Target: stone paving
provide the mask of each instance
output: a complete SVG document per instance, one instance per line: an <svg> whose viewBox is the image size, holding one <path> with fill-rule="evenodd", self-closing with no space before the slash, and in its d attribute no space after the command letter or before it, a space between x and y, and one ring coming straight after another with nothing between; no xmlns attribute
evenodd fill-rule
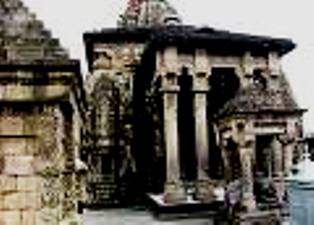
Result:
<svg viewBox="0 0 314 225"><path fill-rule="evenodd" d="M146 211L133 210L127 209L111 209L109 210L104 210L94 211L86 210L83 217L84 219L84 225L213 225L213 222L209 219L183 219L167 221L161 221L157 220L152 216L150 212Z"/></svg>

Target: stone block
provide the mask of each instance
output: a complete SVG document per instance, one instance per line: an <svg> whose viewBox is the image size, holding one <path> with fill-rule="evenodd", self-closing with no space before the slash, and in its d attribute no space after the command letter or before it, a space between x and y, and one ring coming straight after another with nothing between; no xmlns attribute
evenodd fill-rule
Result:
<svg viewBox="0 0 314 225"><path fill-rule="evenodd" d="M21 221L21 225L37 225L35 224L36 220L35 222L36 211L32 210L26 210L21 212L22 216ZM38 225L40 225L39 223Z"/></svg>
<svg viewBox="0 0 314 225"><path fill-rule="evenodd" d="M21 213L19 211L15 210L16 211L0 211L0 225L22 225L21 222Z"/></svg>
<svg viewBox="0 0 314 225"><path fill-rule="evenodd" d="M12 176L2 175L0 175L0 194L8 192L16 191L17 189L17 184L16 177Z"/></svg>
<svg viewBox="0 0 314 225"><path fill-rule="evenodd" d="M23 193L24 200L23 200L25 203L24 208L27 209L40 209L41 207L41 201L40 194L35 192L26 192L28 193Z"/></svg>
<svg viewBox="0 0 314 225"><path fill-rule="evenodd" d="M47 85L46 88L46 93L45 93L48 98L61 96L65 94L69 91L69 86L63 85Z"/></svg>
<svg viewBox="0 0 314 225"><path fill-rule="evenodd" d="M27 149L27 140L23 138L1 138L0 145L1 143L1 149L4 155L9 155L13 156L20 155L26 155L28 154Z"/></svg>
<svg viewBox="0 0 314 225"><path fill-rule="evenodd" d="M17 178L17 187L18 191L27 192L39 192L40 190L41 183L41 179L39 177L33 176L21 176Z"/></svg>
<svg viewBox="0 0 314 225"><path fill-rule="evenodd" d="M3 195L4 200L4 204L3 208L6 210L20 210L25 208L25 198L22 193L16 192L10 192L12 193L7 193Z"/></svg>
<svg viewBox="0 0 314 225"><path fill-rule="evenodd" d="M32 156L5 156L4 158L5 160L4 173L8 175L32 175L34 172L33 162L34 157Z"/></svg>
<svg viewBox="0 0 314 225"><path fill-rule="evenodd" d="M5 116L7 117L2 116L0 122L0 134L5 135L22 135L23 133L23 118L20 116Z"/></svg>
<svg viewBox="0 0 314 225"><path fill-rule="evenodd" d="M16 84L18 85L7 85L6 88L4 95L4 99L9 100L29 100L33 98L33 86L27 85L20 85Z"/></svg>

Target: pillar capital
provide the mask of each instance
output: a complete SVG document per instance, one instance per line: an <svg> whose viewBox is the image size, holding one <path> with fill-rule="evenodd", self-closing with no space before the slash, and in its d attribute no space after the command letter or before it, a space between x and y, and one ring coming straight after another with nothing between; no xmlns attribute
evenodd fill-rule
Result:
<svg viewBox="0 0 314 225"><path fill-rule="evenodd" d="M268 60L267 58L268 64L267 62L268 69L271 75L278 75L280 74L281 66L280 62L280 58L277 52L270 52L268 55Z"/></svg>
<svg viewBox="0 0 314 225"><path fill-rule="evenodd" d="M167 73L163 75L161 75L161 87L160 91L162 92L171 93L175 93L179 92L180 88L178 84L178 75L175 73Z"/></svg>
<svg viewBox="0 0 314 225"><path fill-rule="evenodd" d="M206 49L196 49L195 52L195 60L194 64L195 68L195 73L197 74L199 73L208 74L208 73L210 69L210 64L208 55Z"/></svg>
<svg viewBox="0 0 314 225"><path fill-rule="evenodd" d="M177 47L173 46L169 46L164 49L163 56L163 62L165 69L166 73L171 73L178 74L178 69L179 71L178 64L179 66L178 59L178 52Z"/></svg>
<svg viewBox="0 0 314 225"><path fill-rule="evenodd" d="M209 91L209 87L208 80L209 74L204 72L199 72L195 74L194 73L193 80L193 91L197 93L205 93Z"/></svg>
<svg viewBox="0 0 314 225"><path fill-rule="evenodd" d="M245 75L251 75L253 74L254 66L254 59L252 55L251 56L251 52L246 52L243 57L242 60L242 64L243 70Z"/></svg>

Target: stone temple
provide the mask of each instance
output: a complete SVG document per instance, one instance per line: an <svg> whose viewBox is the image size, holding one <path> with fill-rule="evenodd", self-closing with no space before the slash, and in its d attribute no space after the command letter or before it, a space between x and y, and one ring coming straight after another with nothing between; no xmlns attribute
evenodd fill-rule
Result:
<svg viewBox="0 0 314 225"><path fill-rule="evenodd" d="M120 17L116 28L105 28L98 31L83 33L89 74L81 76L79 61L70 59L63 47L23 4L20 0L0 0L0 119L0 225L13 225L80 224L79 212L82 204L86 207L124 207L151 204L162 208L191 205L197 207L205 206L218 211L218 207L212 207L217 201L217 190L225 190L223 207L228 207L239 214L240 221L252 216L252 221L261 214L268 218L279 215L287 201L284 179L301 155L299 141L303 135L302 115L305 111L296 103L281 64L281 58L296 47L291 40L237 33L205 27L185 26L177 11L165 0L130 0L125 11Z"/></svg>

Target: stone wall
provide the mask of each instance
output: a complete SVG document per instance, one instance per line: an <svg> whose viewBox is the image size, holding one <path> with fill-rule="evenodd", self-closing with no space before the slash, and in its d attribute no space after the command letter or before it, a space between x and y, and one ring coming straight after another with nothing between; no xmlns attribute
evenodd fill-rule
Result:
<svg viewBox="0 0 314 225"><path fill-rule="evenodd" d="M40 225L81 224L78 212L78 202L82 192L80 177L77 171L82 169L79 164L77 145L81 139L78 135L80 127L74 123L74 119L81 123L80 113L75 94L79 89L75 84L75 73L58 73L59 82L52 82L53 78L48 75L46 81L38 80L38 74L29 72L30 76L26 78L16 77L18 73L12 74L11 78L15 77L18 79L9 79L3 76L0 80L0 89L3 90L0 101L0 225ZM20 92L27 90L29 94L28 96ZM30 85L36 83L42 85Z"/></svg>

